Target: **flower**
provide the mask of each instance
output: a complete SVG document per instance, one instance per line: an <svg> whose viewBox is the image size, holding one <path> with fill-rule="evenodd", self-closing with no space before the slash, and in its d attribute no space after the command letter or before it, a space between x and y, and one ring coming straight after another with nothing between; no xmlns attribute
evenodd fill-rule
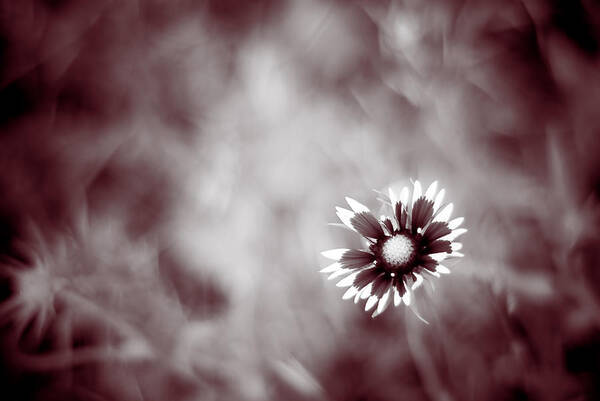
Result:
<svg viewBox="0 0 600 401"><path fill-rule="evenodd" d="M449 258L464 256L460 251L463 244L453 241L468 230L459 227L465 219L460 217L449 220L453 210L453 203L443 204L445 193L444 188L437 192L437 181L433 182L423 194L421 183L417 180L413 183L412 194L408 187L403 187L399 194L391 188L388 189L389 196L384 194L380 200L392 217L383 216L378 220L366 206L349 197L345 198L351 210L336 206L337 214L344 226L366 238L366 249L333 249L322 252L323 257L336 261L320 271L329 274L329 279L342 278L337 284L338 287L349 287L343 296L343 300L353 298L356 304L360 299L366 299L365 311L369 311L374 308L373 317L383 313L393 300L395 306L411 304L411 293L427 279L450 273L449 268L439 263Z"/></svg>

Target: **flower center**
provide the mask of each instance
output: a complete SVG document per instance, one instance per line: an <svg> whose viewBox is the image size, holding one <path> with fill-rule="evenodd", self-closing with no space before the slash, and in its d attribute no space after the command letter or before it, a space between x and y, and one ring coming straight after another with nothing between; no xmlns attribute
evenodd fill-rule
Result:
<svg viewBox="0 0 600 401"><path fill-rule="evenodd" d="M383 245L381 250L381 254L384 260L389 264L396 267L400 267L408 263L414 256L415 247L413 241L405 235L399 234L388 239Z"/></svg>

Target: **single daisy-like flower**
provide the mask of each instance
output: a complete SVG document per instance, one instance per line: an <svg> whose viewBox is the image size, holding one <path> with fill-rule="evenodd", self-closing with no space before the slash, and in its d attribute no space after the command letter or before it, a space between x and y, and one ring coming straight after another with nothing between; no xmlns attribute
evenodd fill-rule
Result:
<svg viewBox="0 0 600 401"><path fill-rule="evenodd" d="M338 287L349 287L343 296L343 300L353 298L355 303L362 299L366 299L365 311L375 308L372 317L379 315L393 302L395 306L411 304L411 293L422 284L424 280L450 273L449 269L440 263L448 258L464 256L460 251L463 244L453 241L468 230L459 227L465 219L461 217L450 220L453 209L453 203L443 204L445 189L437 190L437 181L432 183L423 194L421 184L418 180L413 183L412 194L408 187L403 187L399 194L391 188L387 189L390 196L383 194L380 200L391 214L377 219L366 206L351 198L345 197L351 210L336 206L337 214L344 226L366 238L366 249L334 249L322 252L323 256L336 262L320 270L329 275L329 279L342 278L337 284Z"/></svg>

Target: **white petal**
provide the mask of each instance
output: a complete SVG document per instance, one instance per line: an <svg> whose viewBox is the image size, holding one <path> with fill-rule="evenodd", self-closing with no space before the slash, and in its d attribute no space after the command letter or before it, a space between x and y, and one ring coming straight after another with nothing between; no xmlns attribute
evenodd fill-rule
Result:
<svg viewBox="0 0 600 401"><path fill-rule="evenodd" d="M365 287L363 289L360 295L360 299L364 299L368 298L371 294L372 287L373 287L372 283L370 283Z"/></svg>
<svg viewBox="0 0 600 401"><path fill-rule="evenodd" d="M378 189L373 189L373 190L378 196L377 195L376 199L385 204L388 203L390 203L390 199L387 192L376 190Z"/></svg>
<svg viewBox="0 0 600 401"><path fill-rule="evenodd" d="M352 286L348 288L342 297L343 300L346 300L351 298L355 296L359 291L356 287Z"/></svg>
<svg viewBox="0 0 600 401"><path fill-rule="evenodd" d="M416 279L416 280L413 284L411 288L413 290L417 289L418 288L422 285L423 281L423 279L421 275L415 273Z"/></svg>
<svg viewBox="0 0 600 401"><path fill-rule="evenodd" d="M464 217L459 217L450 221L448 224L449 229L453 230L460 226L463 222L464 221Z"/></svg>
<svg viewBox="0 0 600 401"><path fill-rule="evenodd" d="M450 258L460 258L464 257L464 254L460 252L453 252L447 256Z"/></svg>
<svg viewBox="0 0 600 401"><path fill-rule="evenodd" d="M445 189L441 189L439 193L437 195L434 201L434 205L433 207L435 213L442 204L445 194Z"/></svg>
<svg viewBox="0 0 600 401"><path fill-rule="evenodd" d="M463 244L458 242L453 242L455 243L451 243L451 248L453 252L461 250L463 248Z"/></svg>
<svg viewBox="0 0 600 401"><path fill-rule="evenodd" d="M444 207L435 217L432 221L447 222L453 210L453 205L454 204L450 203Z"/></svg>
<svg viewBox="0 0 600 401"><path fill-rule="evenodd" d="M347 276L341 280L335 285L338 287L348 287L352 285L353 284L357 274L358 274L358 271Z"/></svg>
<svg viewBox="0 0 600 401"><path fill-rule="evenodd" d="M337 249L333 249L321 252L321 255L327 258L332 260L339 261L342 256L345 252L349 251L349 249L343 248L339 248Z"/></svg>
<svg viewBox="0 0 600 401"><path fill-rule="evenodd" d="M426 269L424 269L422 270L429 274L437 278L440 278L441 277L439 273L435 272L432 272Z"/></svg>
<svg viewBox="0 0 600 401"><path fill-rule="evenodd" d="M421 197L422 193L422 188L420 182L417 180L416 179L413 185L413 192L411 205L413 205L418 198Z"/></svg>
<svg viewBox="0 0 600 401"><path fill-rule="evenodd" d="M454 229L450 234L448 234L445 236L440 238L440 240L443 240L452 241L461 235L467 232L468 230L464 228Z"/></svg>
<svg viewBox="0 0 600 401"><path fill-rule="evenodd" d="M370 211L369 208L357 201L349 197L345 197L346 201L351 208L355 213L368 212Z"/></svg>
<svg viewBox="0 0 600 401"><path fill-rule="evenodd" d="M413 305L409 307L416 317L424 323L428 325L429 325L429 322L422 317L417 309L415 304L413 304Z"/></svg>
<svg viewBox="0 0 600 401"><path fill-rule="evenodd" d="M445 252L440 252L438 253L431 254L427 255L429 256L433 259L438 262L440 262L444 260L448 257L449 254Z"/></svg>
<svg viewBox="0 0 600 401"><path fill-rule="evenodd" d="M371 317L375 317L384 312L390 304L392 292L392 288L389 288L384 294L381 298L379 302L376 310Z"/></svg>
<svg viewBox="0 0 600 401"><path fill-rule="evenodd" d="M425 197L428 199L433 201L434 199L434 197L437 191L437 187L438 183L437 181L434 181L428 188L425 194Z"/></svg>
<svg viewBox="0 0 600 401"><path fill-rule="evenodd" d="M398 201L399 200L395 191L390 187L389 186L388 191L392 207L393 208L395 208L395 206Z"/></svg>
<svg viewBox="0 0 600 401"><path fill-rule="evenodd" d="M403 187L400 193L400 200L402 203L402 204L406 206L408 203L409 194L409 190L408 187Z"/></svg>
<svg viewBox="0 0 600 401"><path fill-rule="evenodd" d="M367 301L365 305L365 311L368 311L373 308L379 299L376 295L372 295Z"/></svg>
<svg viewBox="0 0 600 401"><path fill-rule="evenodd" d="M394 306L396 306L396 307L400 305L402 301L402 299L396 287L395 286L391 288L393 288L394 296L393 303L394 301Z"/></svg>
<svg viewBox="0 0 600 401"><path fill-rule="evenodd" d="M402 281L403 279L403 283L406 288L411 288L412 284L414 281L412 277L412 275L405 275L407 276L403 276Z"/></svg>
<svg viewBox="0 0 600 401"><path fill-rule="evenodd" d="M411 301L411 291L408 289L407 288L403 296L402 295L402 300L406 306L410 305Z"/></svg>
<svg viewBox="0 0 600 401"><path fill-rule="evenodd" d="M447 267L442 265L438 265L436 268L436 271L442 274L450 274L451 272Z"/></svg>
<svg viewBox="0 0 600 401"><path fill-rule="evenodd" d="M351 223L351 219L353 218L355 214L351 211L347 209L340 207L336 207L336 213L341 222L343 223L352 230L356 231Z"/></svg>
<svg viewBox="0 0 600 401"><path fill-rule="evenodd" d="M330 274L327 279L330 280L343 276L352 272L352 271L353 270L349 269L342 268Z"/></svg>
<svg viewBox="0 0 600 401"><path fill-rule="evenodd" d="M331 273L337 271L342 268L341 264L337 262L334 263L329 265L320 270L321 273Z"/></svg>

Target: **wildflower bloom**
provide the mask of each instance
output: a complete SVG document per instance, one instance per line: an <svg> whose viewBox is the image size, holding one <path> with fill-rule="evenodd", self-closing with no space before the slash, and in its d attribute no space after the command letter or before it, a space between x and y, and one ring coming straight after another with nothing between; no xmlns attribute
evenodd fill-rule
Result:
<svg viewBox="0 0 600 401"><path fill-rule="evenodd" d="M381 200L392 215L377 219L366 206L351 198L345 197L350 209L336 207L337 214L344 226L365 237L367 249L334 249L322 252L323 257L336 261L320 271L329 274L329 279L342 278L337 284L338 287L349 287L342 299L354 298L355 303L362 299L366 299L365 311L374 310L372 317L379 315L393 302L395 306L411 304L411 293L427 279L450 273L449 269L440 263L448 258L464 256L459 251L462 247L461 243L453 241L468 230L459 227L465 219L461 217L450 220L453 209L453 203L444 204L445 189L437 190L437 182L432 182L423 195L420 181L414 181L411 192L406 186L397 194L392 188L388 188L389 196L384 194Z"/></svg>

